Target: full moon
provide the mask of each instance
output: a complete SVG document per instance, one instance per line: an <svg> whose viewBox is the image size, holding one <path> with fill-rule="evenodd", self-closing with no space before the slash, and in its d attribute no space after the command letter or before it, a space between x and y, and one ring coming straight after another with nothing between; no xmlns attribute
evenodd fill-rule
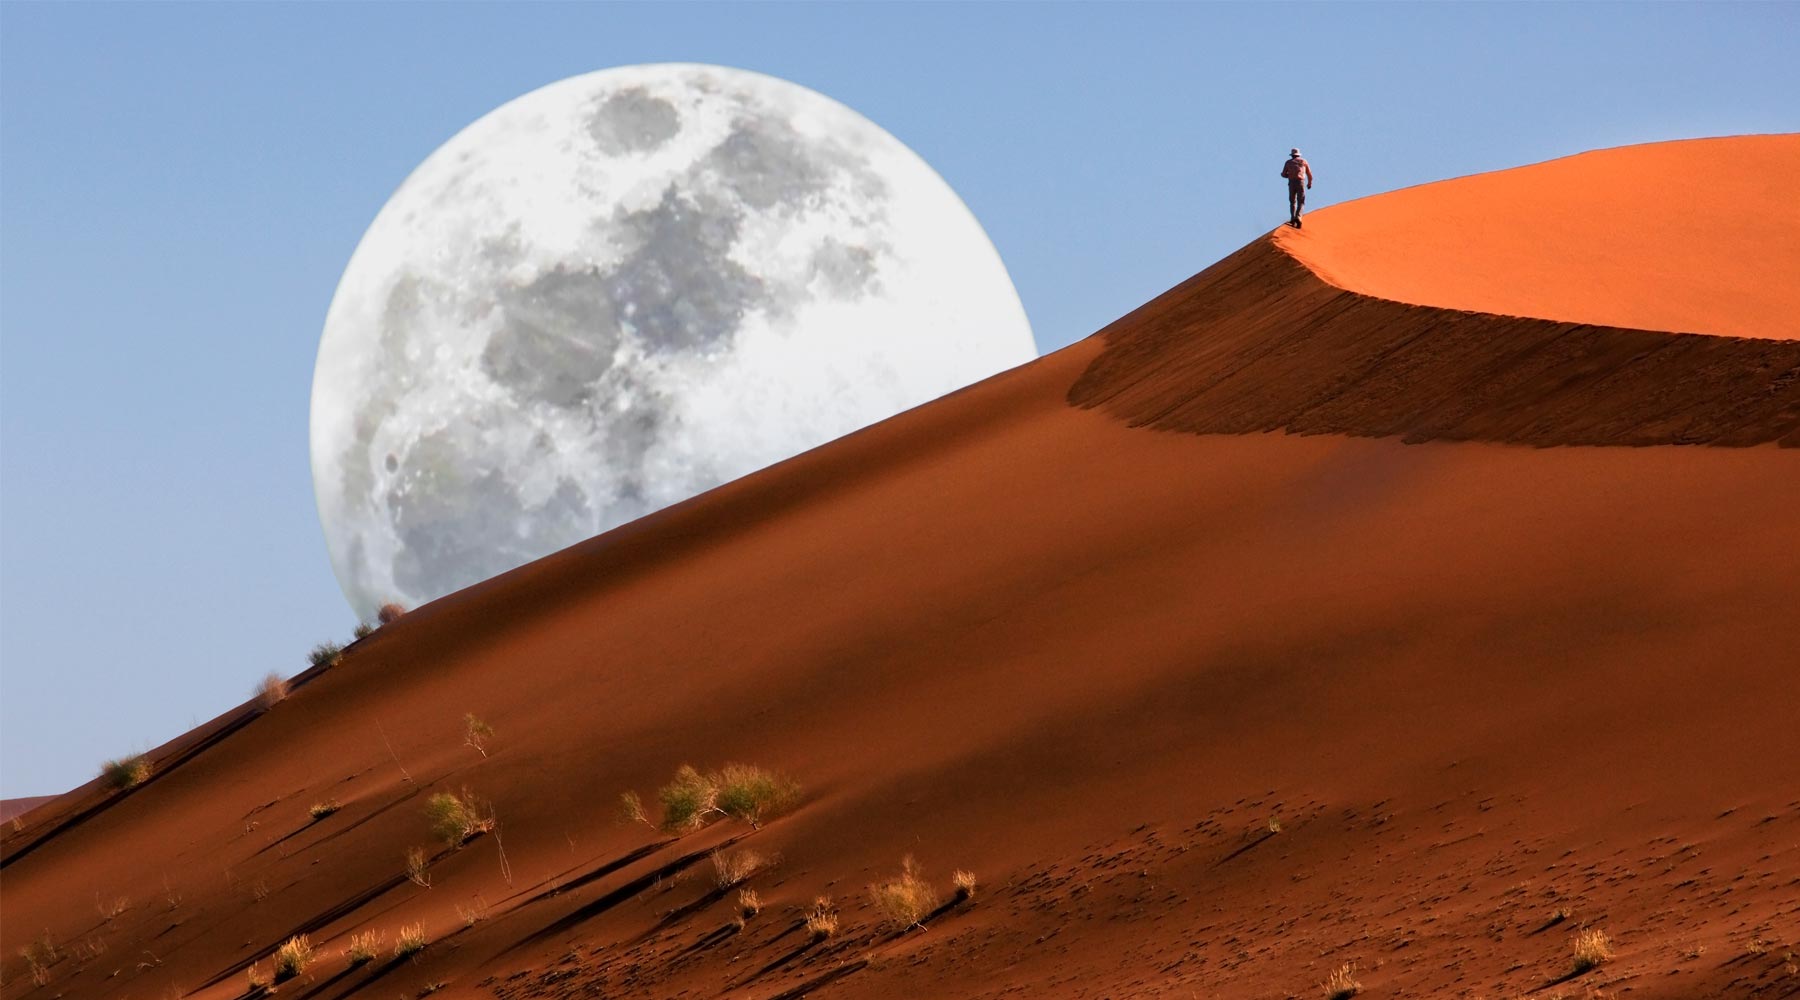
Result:
<svg viewBox="0 0 1800 1000"><path fill-rule="evenodd" d="M482 580L1035 357L1029 325L1008 273L980 225L950 187L913 151L858 113L809 89L772 77L716 66L667 64L621 67L570 78L521 96L475 121L422 161L382 208L351 256L326 316L311 394L311 461L315 492L334 571L353 609L366 619L387 600L414 606Z"/></svg>

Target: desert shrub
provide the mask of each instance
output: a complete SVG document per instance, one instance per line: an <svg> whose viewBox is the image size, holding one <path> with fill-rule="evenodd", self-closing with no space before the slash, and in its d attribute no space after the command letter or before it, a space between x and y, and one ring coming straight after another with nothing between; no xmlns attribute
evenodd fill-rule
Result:
<svg viewBox="0 0 1800 1000"><path fill-rule="evenodd" d="M766 820L790 809L799 797L798 785L784 776L756 766L733 763L703 774L689 765L681 765L671 781L658 790L658 798L663 808L663 828L678 832L698 829L717 817L737 818L758 827ZM629 817L642 816L642 803L629 791L622 799Z"/></svg>
<svg viewBox="0 0 1800 1000"><path fill-rule="evenodd" d="M404 616L407 612L405 607L397 603L389 602L380 606L377 613L377 619L380 625L390 624Z"/></svg>
<svg viewBox="0 0 1800 1000"><path fill-rule="evenodd" d="M432 795L425 806L433 835L451 847L458 847L478 834L491 831L494 826L494 818L489 807L464 789L461 794L439 793Z"/></svg>
<svg viewBox="0 0 1800 1000"><path fill-rule="evenodd" d="M148 780L152 772L152 764L144 754L136 754L127 757L106 761L101 767L101 775L116 789L127 789L135 787Z"/></svg>
<svg viewBox="0 0 1800 1000"><path fill-rule="evenodd" d="M955 895L957 900L961 901L973 898L977 887L977 879L973 873L965 870L957 870L953 875L953 884L955 888Z"/></svg>
<svg viewBox="0 0 1800 1000"><path fill-rule="evenodd" d="M712 852L711 857L715 870L716 884L721 889L727 889L740 884L768 865L768 860L762 855L752 850L745 849L729 853L718 850Z"/></svg>
<svg viewBox="0 0 1800 1000"><path fill-rule="evenodd" d="M869 886L871 899L887 924L898 929L921 926L920 921L935 909L938 903L936 892L922 876L914 859L909 855L902 859L902 871L897 877Z"/></svg>
<svg viewBox="0 0 1800 1000"><path fill-rule="evenodd" d="M783 776L756 766L728 763L720 771L708 776L717 787L716 804L720 812L759 827L763 820L790 809L798 797L798 785Z"/></svg>
<svg viewBox="0 0 1800 1000"><path fill-rule="evenodd" d="M837 933L839 925L838 915L830 897L821 895L816 897L804 920L804 926L812 940L820 941L830 938Z"/></svg>
<svg viewBox="0 0 1800 1000"><path fill-rule="evenodd" d="M1574 969L1576 973L1586 972L1602 964L1613 956L1610 941L1606 934L1598 929L1583 929L1573 938Z"/></svg>
<svg viewBox="0 0 1800 1000"><path fill-rule="evenodd" d="M330 799L312 804L309 808L309 814L315 820L320 820L334 814L342 808L340 803L334 799Z"/></svg>
<svg viewBox="0 0 1800 1000"><path fill-rule="evenodd" d="M1346 963L1333 972L1320 987L1330 1000L1347 1000L1357 994L1361 989L1361 985L1353 976L1354 964Z"/></svg>
<svg viewBox="0 0 1800 1000"><path fill-rule="evenodd" d="M673 830L695 829L705 824L709 815L716 812L717 788L690 765L681 765L673 779L659 790L658 797L664 809L663 827Z"/></svg>
<svg viewBox="0 0 1800 1000"><path fill-rule="evenodd" d="M418 953L426 947L427 941L421 924L416 923L411 925L402 927L398 935L393 955L396 959L409 957Z"/></svg>
<svg viewBox="0 0 1800 1000"><path fill-rule="evenodd" d="M246 969L247 987L248 996L259 996L269 991L271 984L269 976L261 970L257 964L254 963Z"/></svg>
<svg viewBox="0 0 1800 1000"><path fill-rule="evenodd" d="M353 638L358 640L366 638L374 632L376 628L375 624L365 621L360 621L353 629Z"/></svg>
<svg viewBox="0 0 1800 1000"><path fill-rule="evenodd" d="M431 881L428 873L429 857L427 853L423 848L413 847L407 849L404 856L408 880L423 888L430 888Z"/></svg>
<svg viewBox="0 0 1800 1000"><path fill-rule="evenodd" d="M340 660L343 651L342 646L334 642L326 641L315 646L308 654L309 661L313 667L322 667L334 665Z"/></svg>
<svg viewBox="0 0 1800 1000"><path fill-rule="evenodd" d="M466 713L464 718L465 730L465 744L479 752L484 759L488 756L486 748L494 735L494 731L492 727L472 713Z"/></svg>
<svg viewBox="0 0 1800 1000"><path fill-rule="evenodd" d="M372 930L351 935L348 947L343 951L349 967L354 968L372 961L379 953L383 943L382 936Z"/></svg>
<svg viewBox="0 0 1800 1000"><path fill-rule="evenodd" d="M737 908L742 918L747 920L756 916L761 912L762 904L759 894L753 889L743 887L737 895Z"/></svg>
<svg viewBox="0 0 1800 1000"><path fill-rule="evenodd" d="M311 964L314 958L314 952L307 935L298 935L288 939L275 952L273 961L276 982L281 982L299 975Z"/></svg>
<svg viewBox="0 0 1800 1000"><path fill-rule="evenodd" d="M286 698L290 692L287 680L277 673L271 671L257 684L256 695L259 704L266 711Z"/></svg>

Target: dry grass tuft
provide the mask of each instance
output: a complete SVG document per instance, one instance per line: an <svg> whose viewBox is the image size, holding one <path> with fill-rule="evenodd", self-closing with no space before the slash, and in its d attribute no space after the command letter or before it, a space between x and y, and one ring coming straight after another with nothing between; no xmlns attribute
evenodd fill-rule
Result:
<svg viewBox="0 0 1800 1000"><path fill-rule="evenodd" d="M103 899L96 892L96 910L103 920L110 921L116 918L130 908L131 904L129 897L120 896L109 899Z"/></svg>
<svg viewBox="0 0 1800 1000"><path fill-rule="evenodd" d="M478 893L472 905L457 904L454 908L465 927L471 927L478 922L487 918L491 910Z"/></svg>
<svg viewBox="0 0 1800 1000"><path fill-rule="evenodd" d="M768 859L754 850L744 849L729 853L718 850L712 851L711 856L715 871L716 885L721 889L727 889L739 885L769 865Z"/></svg>
<svg viewBox="0 0 1800 1000"><path fill-rule="evenodd" d="M465 788L460 794L438 793L431 796L426 805L426 811L433 835L450 847L458 847L480 833L492 832L496 822L490 804L476 798Z"/></svg>
<svg viewBox="0 0 1800 1000"><path fill-rule="evenodd" d="M1598 929L1583 929L1573 938L1574 970L1577 974L1585 972L1597 967L1612 957L1612 949L1608 936Z"/></svg>
<svg viewBox="0 0 1800 1000"><path fill-rule="evenodd" d="M373 930L351 935L348 946L343 953L349 967L356 968L371 961L378 956L383 945L384 937Z"/></svg>
<svg viewBox="0 0 1800 1000"><path fill-rule="evenodd" d="M431 880L428 872L429 856L423 848L417 847L407 848L404 856L405 860L407 876L410 881L423 888L430 888Z"/></svg>
<svg viewBox="0 0 1800 1000"><path fill-rule="evenodd" d="M342 808L341 804L335 799L330 799L312 804L309 808L309 815L315 820L321 820L334 814Z"/></svg>
<svg viewBox="0 0 1800 1000"><path fill-rule="evenodd" d="M136 754L127 757L106 761L101 767L101 774L113 788L124 790L135 787L147 781L152 773L152 764L144 754Z"/></svg>
<svg viewBox="0 0 1800 1000"><path fill-rule="evenodd" d="M831 938L837 933L839 926L839 917L830 897L823 895L816 897L804 920L804 925L812 941L821 941Z"/></svg>
<svg viewBox="0 0 1800 1000"><path fill-rule="evenodd" d="M277 673L270 671L256 687L256 697L262 709L266 711L285 699L289 693L289 686L287 680Z"/></svg>
<svg viewBox="0 0 1800 1000"><path fill-rule="evenodd" d="M758 766L730 763L717 770L703 773L688 765L681 766L670 782L658 790L658 797L664 809L663 828L678 832L696 830L718 817L737 818L757 828L765 821L792 808L799 798L799 786L789 778ZM628 812L637 796L628 792L625 801ZM636 801L636 812L642 814L641 801Z"/></svg>
<svg viewBox="0 0 1800 1000"><path fill-rule="evenodd" d="M341 658L343 650L341 645L327 640L315 646L308 654L308 660L313 667L325 667L335 665Z"/></svg>
<svg viewBox="0 0 1800 1000"><path fill-rule="evenodd" d="M396 959L409 957L416 954L424 949L428 943L420 923L401 927L393 954Z"/></svg>
<svg viewBox="0 0 1800 1000"><path fill-rule="evenodd" d="M375 631L376 626L366 621L361 621L353 629L353 638L358 640L366 638Z"/></svg>
<svg viewBox="0 0 1800 1000"><path fill-rule="evenodd" d="M762 906L759 894L753 889L745 888L740 890L737 896L737 908L742 920L748 920L760 914Z"/></svg>
<svg viewBox="0 0 1800 1000"><path fill-rule="evenodd" d="M1361 991L1361 984L1354 978L1354 964L1348 962L1335 970L1320 987L1330 1000L1347 1000Z"/></svg>
<svg viewBox="0 0 1800 1000"><path fill-rule="evenodd" d="M378 609L377 618L380 625L388 625L404 616L407 612L405 607L397 603L390 602L384 604Z"/></svg>
<svg viewBox="0 0 1800 1000"><path fill-rule="evenodd" d="M466 713L464 718L465 728L465 745L477 750L484 759L488 756L487 747L494 735L494 731L492 727L472 713Z"/></svg>
<svg viewBox="0 0 1800 1000"><path fill-rule="evenodd" d="M922 919L936 909L938 901L935 889L923 878L914 858L909 855L902 859L902 873L888 881L871 885L869 889L872 901L888 925L899 930L921 925Z"/></svg>
<svg viewBox="0 0 1800 1000"><path fill-rule="evenodd" d="M277 949L273 957L275 981L280 982L293 978L305 970L314 961L315 953L306 935L298 935L290 938Z"/></svg>
<svg viewBox="0 0 1800 1000"><path fill-rule="evenodd" d="M40 938L24 946L19 947L17 952L24 961L34 984L41 987L47 984L49 979L48 969L60 956L46 931Z"/></svg>
<svg viewBox="0 0 1800 1000"><path fill-rule="evenodd" d="M247 987L247 996L255 997L270 992L271 981L268 975L261 970L257 964L254 963L246 969Z"/></svg>
<svg viewBox="0 0 1800 1000"><path fill-rule="evenodd" d="M621 794L619 815L622 822L633 823L640 823L654 827L655 825L650 819L644 807L641 797L634 791L627 791Z"/></svg>
<svg viewBox="0 0 1800 1000"><path fill-rule="evenodd" d="M976 876L971 872L964 870L957 870L953 875L953 884L955 888L955 896L958 901L965 901L973 898L976 894L977 884Z"/></svg>

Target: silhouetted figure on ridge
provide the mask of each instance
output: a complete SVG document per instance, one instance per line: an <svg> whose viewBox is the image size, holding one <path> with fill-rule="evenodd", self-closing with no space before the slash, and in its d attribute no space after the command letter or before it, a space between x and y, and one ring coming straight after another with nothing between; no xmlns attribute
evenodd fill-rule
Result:
<svg viewBox="0 0 1800 1000"><path fill-rule="evenodd" d="M1290 150L1290 156L1281 169L1281 176L1287 179L1290 210L1290 225L1296 228L1301 228L1301 213L1305 203L1305 191L1312 186L1313 174L1309 164L1300 154L1299 149L1295 148Z"/></svg>

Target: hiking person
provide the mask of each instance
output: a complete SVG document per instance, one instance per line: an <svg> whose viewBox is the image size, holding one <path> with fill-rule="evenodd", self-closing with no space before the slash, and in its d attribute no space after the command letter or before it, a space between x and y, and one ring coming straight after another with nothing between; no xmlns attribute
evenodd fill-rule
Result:
<svg viewBox="0 0 1800 1000"><path fill-rule="evenodd" d="M1290 225L1296 228L1301 228L1301 212L1305 203L1305 190L1312 186L1313 174L1309 164L1301 155L1296 147L1290 150L1290 156L1281 169L1281 176L1287 179L1290 210Z"/></svg>

